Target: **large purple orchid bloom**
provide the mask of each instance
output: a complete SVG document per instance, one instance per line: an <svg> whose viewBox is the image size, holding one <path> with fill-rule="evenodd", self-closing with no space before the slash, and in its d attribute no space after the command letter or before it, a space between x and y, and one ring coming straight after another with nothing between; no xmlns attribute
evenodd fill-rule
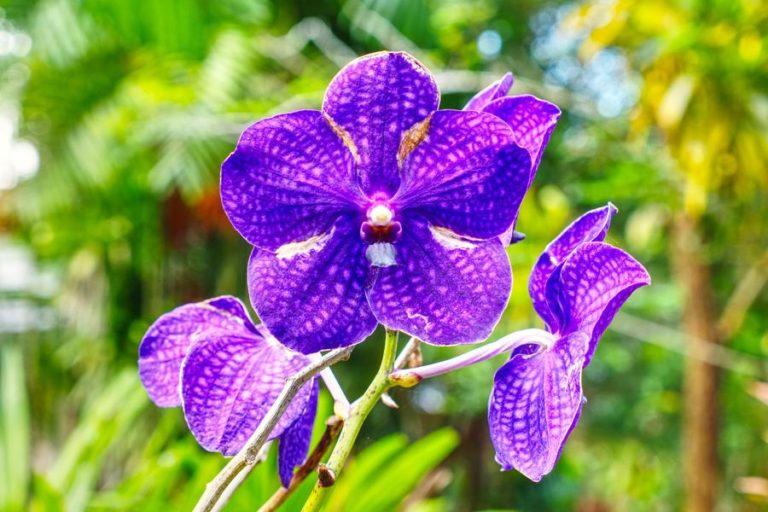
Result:
<svg viewBox="0 0 768 512"><path fill-rule="evenodd" d="M141 343L139 353L139 370L141 381L154 403L161 407L182 406L189 428L203 448L232 456L241 449L279 395L287 379L309 363L308 357L283 347L262 325L253 325L241 301L228 295L202 302L184 305L160 317L148 330ZM301 389L271 434L270 439L279 438L279 476L284 487L289 485L295 467L303 462L307 454L317 407L318 383L314 380Z"/></svg>
<svg viewBox="0 0 768 512"><path fill-rule="evenodd" d="M554 467L566 440L578 420L584 401L581 379L582 370L589 364L599 339L620 307L636 289L650 283L650 277L644 267L625 252L603 242L616 208L610 205L588 212L573 223L548 246L535 265L529 283L529 291L535 307L551 334L551 345L543 349L533 344L522 345L512 353L510 359L496 373L489 405L489 425L497 460L504 470L516 469L532 480L538 481Z"/></svg>
<svg viewBox="0 0 768 512"><path fill-rule="evenodd" d="M478 93L465 105L464 110L483 112L493 114L508 124L513 131L515 143L529 152L531 159L531 164L525 191L529 189L534 179L545 148L556 125L561 113L556 105L531 95L506 96L513 84L514 80L512 73L508 73ZM515 241L514 236L514 223L501 237L503 243L508 244Z"/></svg>
<svg viewBox="0 0 768 512"><path fill-rule="evenodd" d="M235 229L254 246L248 269L250 298L261 319L284 345L306 354L361 342L380 324L438 345L484 341L500 318L510 295L511 271L502 238L509 235L547 136L541 136L533 153L525 133L549 133L552 118L527 118L522 112L502 120L488 104L480 111L437 110L440 96L433 77L425 67L406 53L378 53L352 61L330 82L321 111L305 110L261 120L245 130L234 151L222 165L221 194L224 208Z"/></svg>

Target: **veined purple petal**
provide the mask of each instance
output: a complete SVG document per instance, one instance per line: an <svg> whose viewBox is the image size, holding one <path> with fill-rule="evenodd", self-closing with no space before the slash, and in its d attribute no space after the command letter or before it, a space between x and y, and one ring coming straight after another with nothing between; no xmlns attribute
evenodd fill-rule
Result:
<svg viewBox="0 0 768 512"><path fill-rule="evenodd" d="M258 332L248 316L243 305L236 297L223 296L202 302L184 305L158 318L148 330L140 344L138 365L140 378L149 396L155 404L161 407L173 407L181 405L179 393L180 371L182 361L191 343L199 336L206 336L219 331L230 334L245 335L253 335Z"/></svg>
<svg viewBox="0 0 768 512"><path fill-rule="evenodd" d="M531 169L526 189L530 185L534 178L544 150L561 114L559 108L553 104L530 95L515 96L500 98L490 103L485 107L484 112L490 113L504 120L513 129L515 141L518 145L528 150L531 156Z"/></svg>
<svg viewBox="0 0 768 512"><path fill-rule="evenodd" d="M524 352L513 354L509 361L497 371L489 403L489 426L491 438L496 451L496 460L504 470L516 469L533 481L538 481L552 470L562 450L563 445L578 419L583 402L581 379L584 358L588 347L588 337L583 333L576 332L557 341L552 349L531 355Z"/></svg>
<svg viewBox="0 0 768 512"><path fill-rule="evenodd" d="M311 396L302 413L280 436L278 458L278 470L282 486L288 488L292 478L295 467L301 465L307 457L311 441L313 426L317 413L319 385L315 378Z"/></svg>
<svg viewBox="0 0 768 512"><path fill-rule="evenodd" d="M283 388L287 379L309 363L308 357L290 351L273 339L257 336L224 336L215 334L200 338L190 349L182 365L181 391L184 414L191 431L203 448L212 451L218 451L225 455L233 455L239 451L255 430ZM280 436L304 411L312 393L313 383L308 383L295 397L271 434L270 439Z"/></svg>
<svg viewBox="0 0 768 512"><path fill-rule="evenodd" d="M272 253L256 249L252 252L248 269L248 285L252 303L259 316L277 339L286 346L306 354L358 343L372 333L376 326L376 321L366 301L364 289L368 271L368 263L365 256L365 246L360 240L359 227L353 218L341 217L330 231L310 244L300 246L291 251Z"/></svg>
<svg viewBox="0 0 768 512"><path fill-rule="evenodd" d="M374 284L368 292L368 298L376 318L388 328L403 331L430 344L443 345L472 343L486 339L498 321L507 303L511 288L511 270L505 249L497 239L485 241L471 241L458 237L449 231L428 225L425 219L416 217L403 221L403 236L395 246L397 265L379 268Z"/></svg>
<svg viewBox="0 0 768 512"><path fill-rule="evenodd" d="M531 160L527 151L514 144L511 131L505 123L492 115L474 112L442 110L432 116L426 139L404 160L402 172L403 179L401 187L393 201L397 208L416 211L428 219L431 224L447 228L463 236L481 239L488 239L499 235L511 226L525 192Z"/></svg>
<svg viewBox="0 0 768 512"><path fill-rule="evenodd" d="M248 330L255 333L262 333L262 326L253 324L250 316L241 300L233 296L224 295L206 300L197 304L209 306L218 310L223 314L228 312L231 320L235 321L237 324L241 324Z"/></svg>
<svg viewBox="0 0 768 512"><path fill-rule="evenodd" d="M463 110L474 111L481 111L491 102L499 98L505 97L515 81L511 72L507 72L498 80L494 82L476 94L465 106Z"/></svg>
<svg viewBox="0 0 768 512"><path fill-rule="evenodd" d="M515 142L529 152L531 159L531 165L524 193L529 189L534 179L545 148L561 114L559 108L553 104L530 95L517 96L500 98L489 103L483 111L497 116L509 124L514 133ZM514 223L501 237L501 241L507 245L511 243L515 227Z"/></svg>
<svg viewBox="0 0 768 512"><path fill-rule="evenodd" d="M286 244L303 242L328 230L343 211L352 210L361 199L355 176L353 156L320 111L305 110L276 116L255 123L244 131L235 150L222 164L221 185L221 196L224 209L236 230L251 244L264 250L275 251Z"/></svg>
<svg viewBox="0 0 768 512"><path fill-rule="evenodd" d="M650 284L650 276L644 267L626 252L604 243L591 242L582 245L575 249L563 264L559 276L559 305L566 323L561 332L567 333L581 331L591 335L589 349L584 362L585 366L589 363L596 348L599 339L621 306L637 288Z"/></svg>
<svg viewBox="0 0 768 512"><path fill-rule="evenodd" d="M547 300L546 293L547 282L554 271L576 248L585 243L603 241L610 226L611 220L617 211L615 206L610 203L604 207L594 209L582 215L572 223L546 247L545 251L541 254L534 266L529 281L529 292L535 309L553 333L561 327L561 320L558 315L558 306L554 300Z"/></svg>
<svg viewBox="0 0 768 512"><path fill-rule="evenodd" d="M339 72L328 87L323 104L323 110L348 137L358 158L360 184L367 195L371 196L378 191L391 196L397 189L399 183L397 155L404 134L416 124L422 122L437 109L439 102L439 92L433 77L425 67L411 56L403 52L379 52L353 60Z"/></svg>

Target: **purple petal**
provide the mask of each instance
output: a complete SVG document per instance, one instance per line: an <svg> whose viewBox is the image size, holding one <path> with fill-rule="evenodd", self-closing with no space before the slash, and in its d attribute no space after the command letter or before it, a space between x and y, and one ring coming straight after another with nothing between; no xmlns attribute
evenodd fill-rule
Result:
<svg viewBox="0 0 768 512"><path fill-rule="evenodd" d="M581 331L591 335L590 343L585 362L585 366L589 363L601 336L621 306L637 288L650 284L650 276L641 264L624 251L604 243L594 242L581 245L567 259L560 270L558 300L565 322L564 333Z"/></svg>
<svg viewBox="0 0 768 512"><path fill-rule="evenodd" d="M223 314L228 313L233 321L246 327L250 332L257 332L261 326L254 325L243 303L236 297L226 295L206 300L197 304L209 306L218 310Z"/></svg>
<svg viewBox="0 0 768 512"><path fill-rule="evenodd" d="M224 209L236 230L249 242L259 248L274 251L286 244L304 241L327 231L343 211L353 209L360 197L356 182L353 157L321 112L306 110L277 116L254 123L243 133L234 152L223 162L221 178L221 196Z"/></svg>
<svg viewBox="0 0 768 512"><path fill-rule="evenodd" d="M294 468L302 464L306 458L309 450L315 418L317 411L319 386L315 378L311 396L299 418L289 427L283 433L279 440L278 469L282 486L288 488L293 476Z"/></svg>
<svg viewBox="0 0 768 512"><path fill-rule="evenodd" d="M546 284L556 267L562 263L576 248L585 243L604 240L611 223L611 219L618 210L610 203L604 207L592 210L584 214L563 230L561 234L550 243L534 265L529 281L529 293L532 299L535 310L553 332L560 328L560 320L557 313L552 308L558 309L556 303L546 298Z"/></svg>
<svg viewBox="0 0 768 512"><path fill-rule="evenodd" d="M561 114L557 106L530 95L517 96L500 98L487 105L483 112L494 114L509 124L513 131L516 144L528 150L531 157L531 165L524 193L529 189L534 179L545 148ZM510 244L514 233L514 225L501 236L503 243Z"/></svg>
<svg viewBox="0 0 768 512"><path fill-rule="evenodd" d="M481 111L492 101L502 97L506 96L515 81L511 72L507 72L498 80L494 82L476 94L465 106L463 110L472 111Z"/></svg>
<svg viewBox="0 0 768 512"><path fill-rule="evenodd" d="M551 350L530 355L524 352L513 355L508 362L497 371L489 403L489 426L491 438L496 452L496 460L504 470L516 469L533 481L538 481L552 470L562 450L563 445L576 423L583 403L581 372L589 338L583 333L575 333L557 341Z"/></svg>
<svg viewBox="0 0 768 512"><path fill-rule="evenodd" d="M530 95L517 96L500 98L490 103L484 110L504 120L513 129L515 142L530 152L532 164L528 181L528 188L532 182L541 159L544 150L561 114L559 108L553 104Z"/></svg>
<svg viewBox="0 0 768 512"><path fill-rule="evenodd" d="M358 343L372 333L377 324L366 301L364 290L368 269L364 246L360 239L359 226L352 218L343 217L336 223L331 231L312 244L299 247L295 251L275 254L257 249L251 255L248 271L248 283L252 303L259 316L275 337L288 347L306 354Z"/></svg>
<svg viewBox="0 0 768 512"><path fill-rule="evenodd" d="M253 433L283 388L287 379L309 363L308 357L289 351L273 339L257 336L219 335L215 334L200 339L191 348L182 365L181 389L184 413L190 429L202 447L210 451L218 451L225 455L233 455L238 452ZM303 412L312 394L312 384L308 383L295 397L271 434L270 439L280 436Z"/></svg>
<svg viewBox="0 0 768 512"><path fill-rule="evenodd" d="M479 242L462 239L448 231L430 226L422 217L403 221L403 237L395 246L397 265L380 268L376 279L368 294L369 301L377 319L388 328L403 331L428 343L440 345L471 343L486 339L498 321L507 303L511 287L511 270L505 249L497 239Z"/></svg>
<svg viewBox="0 0 768 512"><path fill-rule="evenodd" d="M435 113L431 119L427 137L403 163L403 184L393 200L396 208L417 211L435 225L447 228L463 236L486 239L500 235L512 225L525 191L530 165L529 152L514 144L509 127L496 117L484 113L444 110Z"/></svg>
<svg viewBox="0 0 768 512"><path fill-rule="evenodd" d="M379 191L391 196L397 189L399 183L397 157L401 141L405 133L416 124L424 120L437 109L439 101L438 88L430 72L420 63L407 53L399 52L381 52L362 57L351 62L339 72L328 87L322 108L347 135L358 157L360 183L365 193L370 196Z"/></svg>
<svg viewBox="0 0 768 512"><path fill-rule="evenodd" d="M160 407L173 407L181 405L179 390L180 370L182 361L192 341L200 336L206 336L219 331L232 334L251 335L257 332L247 314L243 305L236 297L223 296L202 302L184 305L158 318L147 331L140 344L138 365L140 378L151 400Z"/></svg>

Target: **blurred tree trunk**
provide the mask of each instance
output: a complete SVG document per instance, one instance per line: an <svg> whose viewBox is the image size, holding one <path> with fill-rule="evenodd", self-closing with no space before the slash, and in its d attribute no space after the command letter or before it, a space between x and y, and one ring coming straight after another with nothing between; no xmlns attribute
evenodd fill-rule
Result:
<svg viewBox="0 0 768 512"><path fill-rule="evenodd" d="M485 462L488 456L487 451L478 447L489 447L488 428L485 416L474 416L470 422L461 445L466 447L465 457L467 470L465 491L466 506L462 506L460 510L478 510L484 508L488 502L487 489L488 479L485 470L486 466Z"/></svg>
<svg viewBox="0 0 768 512"><path fill-rule="evenodd" d="M678 280L682 284L685 294L684 325L688 338L688 356L685 361L684 387L683 448L683 465L685 492L685 510L689 512L709 512L714 510L717 500L719 476L717 451L718 445L718 369L707 362L711 356L710 345L719 343L716 308L711 280L711 269L703 253L698 221L682 212L676 219L673 228L673 261Z"/></svg>

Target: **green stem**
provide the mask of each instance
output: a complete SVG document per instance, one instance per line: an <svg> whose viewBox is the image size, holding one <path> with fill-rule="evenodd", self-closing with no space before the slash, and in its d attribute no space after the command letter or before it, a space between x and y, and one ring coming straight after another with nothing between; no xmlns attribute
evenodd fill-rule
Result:
<svg viewBox="0 0 768 512"><path fill-rule="evenodd" d="M345 421L342 431L326 466L334 478L338 476L350 454L364 422L382 395L391 385L389 377L395 362L397 347L397 332L386 329L385 344L381 364L376 375L365 392L351 407L348 417ZM301 512L310 512L319 510L321 504L329 489L317 481Z"/></svg>

